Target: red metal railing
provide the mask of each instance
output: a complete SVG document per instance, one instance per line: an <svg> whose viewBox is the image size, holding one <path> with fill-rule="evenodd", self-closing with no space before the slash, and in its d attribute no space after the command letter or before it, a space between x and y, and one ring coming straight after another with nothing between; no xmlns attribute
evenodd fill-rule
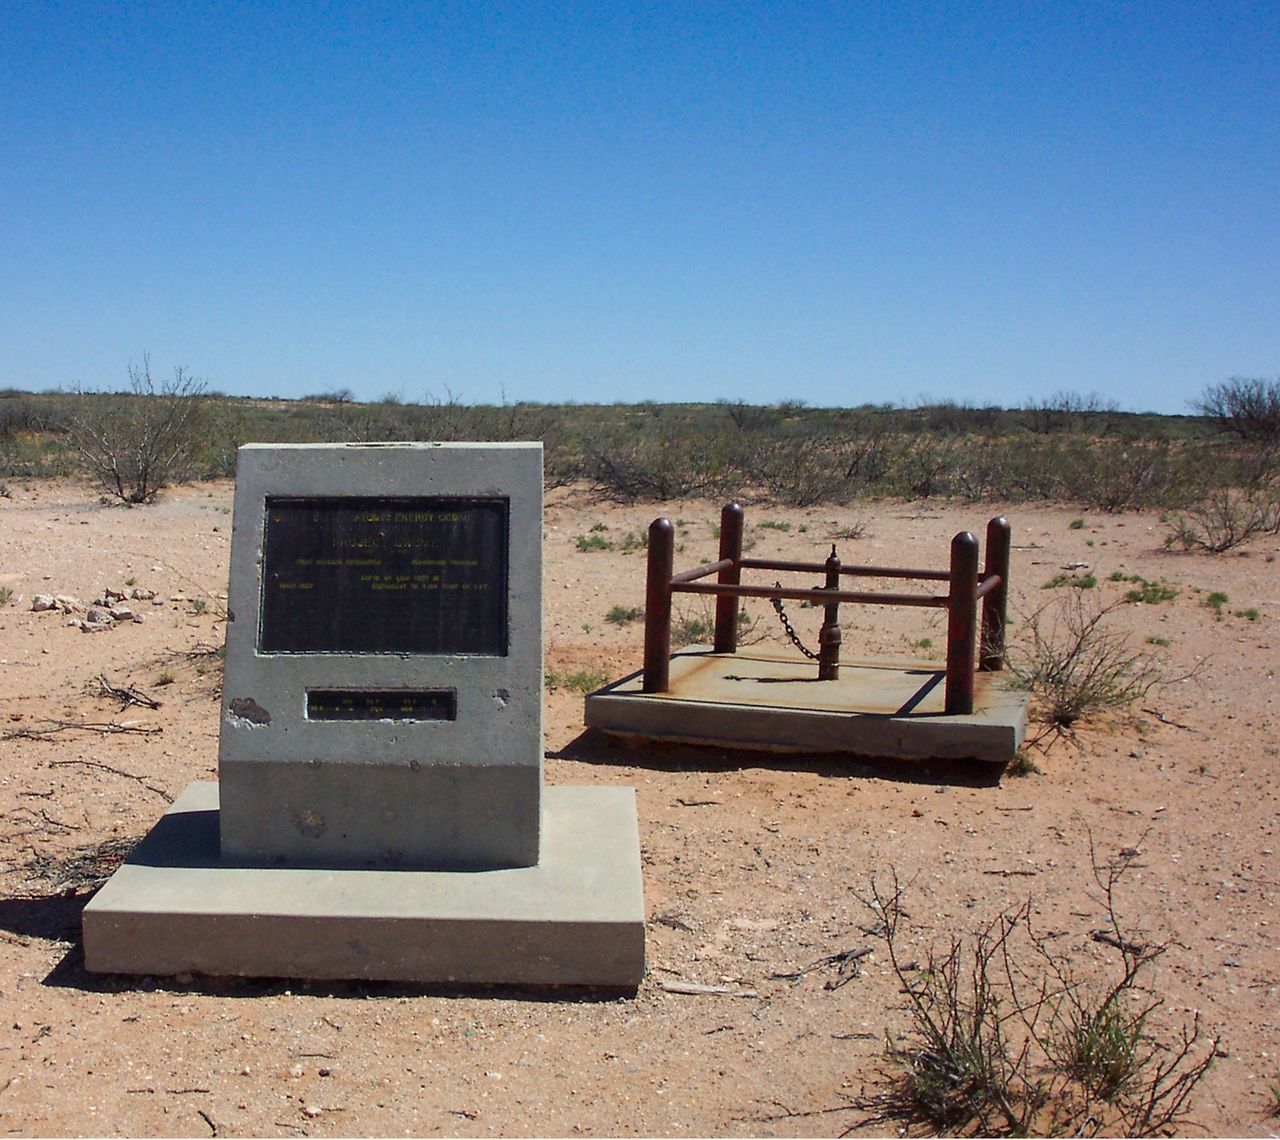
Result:
<svg viewBox="0 0 1280 1140"><path fill-rule="evenodd" d="M986 564L979 575L979 540L970 532L957 533L951 543L949 570L934 570L842 564L834 552L824 563L742 558L744 511L737 503L722 509L719 556L716 562L678 573L673 572L675 528L667 518L657 518L649 527L643 692L666 692L669 687L672 596L677 592L715 596L714 652L734 653L737 647L738 599L745 597L823 602L825 618L819 636L819 679L838 678L840 641L838 614L840 603L851 603L946 608L948 612L945 713L962 716L973 712L976 669L996 672L1003 666L1011 537L1010 525L1002 516L990 520L986 530ZM839 589L841 576L901 579L948 582L948 593L940 595L894 593ZM808 588L742 584L742 570L826 574L823 587ZM977 601L983 602L980 626L977 614ZM716 574L715 583L702 580Z"/></svg>

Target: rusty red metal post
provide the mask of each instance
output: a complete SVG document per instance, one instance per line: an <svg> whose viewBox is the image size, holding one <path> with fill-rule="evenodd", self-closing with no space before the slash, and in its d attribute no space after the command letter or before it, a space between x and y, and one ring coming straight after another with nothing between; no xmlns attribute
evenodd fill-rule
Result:
<svg viewBox="0 0 1280 1140"><path fill-rule="evenodd" d="M646 693L666 692L669 687L669 672L672 596L671 581L673 572L675 528L669 519L659 517L651 523L648 533L648 553L645 616L645 642L642 691Z"/></svg>
<svg viewBox="0 0 1280 1140"><path fill-rule="evenodd" d="M979 665L980 671L1000 671L1004 666L1011 542L1011 526L1003 516L989 520L986 535L986 551L983 577L999 576L999 584L986 594L983 600Z"/></svg>
<svg viewBox="0 0 1280 1140"><path fill-rule="evenodd" d="M738 503L729 503L722 508L720 528L719 561L731 560L732 565L721 570L718 576L719 584L740 585L744 513L743 509ZM737 646L739 600L736 595L723 595L716 598L714 642L714 652L719 653L735 653Z"/></svg>
<svg viewBox="0 0 1280 1140"><path fill-rule="evenodd" d="M837 680L839 675L839 661L841 641L841 632L839 626L839 601L834 601L824 605L824 621L819 633L819 658L818 680ZM825 564L826 577L825 588L831 591L839 591L841 563L833 543L831 554Z"/></svg>
<svg viewBox="0 0 1280 1140"><path fill-rule="evenodd" d="M947 664L945 694L945 712L949 715L967 715L973 712L975 688L975 653L977 646L977 627L978 539L968 531L956 534L951 543L949 584Z"/></svg>

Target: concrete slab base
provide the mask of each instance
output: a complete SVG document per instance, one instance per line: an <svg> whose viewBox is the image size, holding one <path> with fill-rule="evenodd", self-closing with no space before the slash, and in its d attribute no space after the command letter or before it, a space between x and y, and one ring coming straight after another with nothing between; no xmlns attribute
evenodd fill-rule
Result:
<svg viewBox="0 0 1280 1140"><path fill-rule="evenodd" d="M227 867L219 862L219 804L217 783L192 783L83 911L85 965L90 972L169 976L179 974L399 981L434 984L576 985L635 988L644 972L644 909L635 796L630 788L545 787L541 860L535 867L469 872L353 870Z"/></svg>
<svg viewBox="0 0 1280 1140"><path fill-rule="evenodd" d="M1026 736L1028 695L1013 688L1006 673L978 673L973 715L949 716L944 713L945 669L937 663L873 658L842 660L837 681L817 681L815 664L783 650L749 646L733 654L716 654L706 646L692 646L671 655L669 692L644 695L637 672L586 697L584 719L587 726L618 735L688 743L789 752L840 751L869 756L908 759L971 759L1004 764L1013 759Z"/></svg>

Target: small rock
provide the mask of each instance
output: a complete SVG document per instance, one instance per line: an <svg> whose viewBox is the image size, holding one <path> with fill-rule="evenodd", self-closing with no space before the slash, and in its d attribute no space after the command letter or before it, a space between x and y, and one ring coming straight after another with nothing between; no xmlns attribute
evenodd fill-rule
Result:
<svg viewBox="0 0 1280 1140"><path fill-rule="evenodd" d="M116 621L130 621L135 620L135 611L129 607L124 605L113 605L108 611L112 619Z"/></svg>
<svg viewBox="0 0 1280 1140"><path fill-rule="evenodd" d="M302 1109L304 1115L310 1118L315 1118L321 1115L323 1111L321 1107L314 1105L308 1105Z"/></svg>
<svg viewBox="0 0 1280 1140"><path fill-rule="evenodd" d="M130 592L129 597L134 600L153 600L156 596L156 591L145 587L134 587Z"/></svg>
<svg viewBox="0 0 1280 1140"><path fill-rule="evenodd" d="M109 611L95 606L89 608L85 615L85 620L87 623L108 626L112 624L114 619Z"/></svg>
<svg viewBox="0 0 1280 1140"><path fill-rule="evenodd" d="M104 603L108 605L112 602L122 601L127 597L124 591L106 588L103 593Z"/></svg>
<svg viewBox="0 0 1280 1140"><path fill-rule="evenodd" d="M1130 752L1130 758L1142 760L1141 759L1145 758L1145 751L1140 748L1133 748Z"/></svg>
<svg viewBox="0 0 1280 1140"><path fill-rule="evenodd" d="M84 607L83 603L76 597L68 595L55 595L54 599L58 607L64 611L69 613L82 611Z"/></svg>
<svg viewBox="0 0 1280 1140"><path fill-rule="evenodd" d="M295 1064L289 1068L289 1076L294 1079L301 1078L304 1074L304 1067L300 1064Z"/></svg>
<svg viewBox="0 0 1280 1140"><path fill-rule="evenodd" d="M321 1077L331 1077L332 1071L330 1067L325 1066L318 1069L318 1075Z"/></svg>
<svg viewBox="0 0 1280 1140"><path fill-rule="evenodd" d="M53 595L41 594L37 594L32 597L31 610L35 612L41 612L51 610L56 608L56 603Z"/></svg>

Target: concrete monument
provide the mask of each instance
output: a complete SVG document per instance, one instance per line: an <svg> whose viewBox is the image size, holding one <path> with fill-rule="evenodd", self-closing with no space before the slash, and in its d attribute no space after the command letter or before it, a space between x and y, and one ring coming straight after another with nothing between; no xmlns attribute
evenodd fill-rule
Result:
<svg viewBox="0 0 1280 1140"><path fill-rule="evenodd" d="M637 985L643 972L643 907L634 794L629 788L542 788L541 449L537 443L244 446L238 461L219 763L220 784L193 784L84 911L86 965L91 971L158 974L193 973L477 983Z"/></svg>

